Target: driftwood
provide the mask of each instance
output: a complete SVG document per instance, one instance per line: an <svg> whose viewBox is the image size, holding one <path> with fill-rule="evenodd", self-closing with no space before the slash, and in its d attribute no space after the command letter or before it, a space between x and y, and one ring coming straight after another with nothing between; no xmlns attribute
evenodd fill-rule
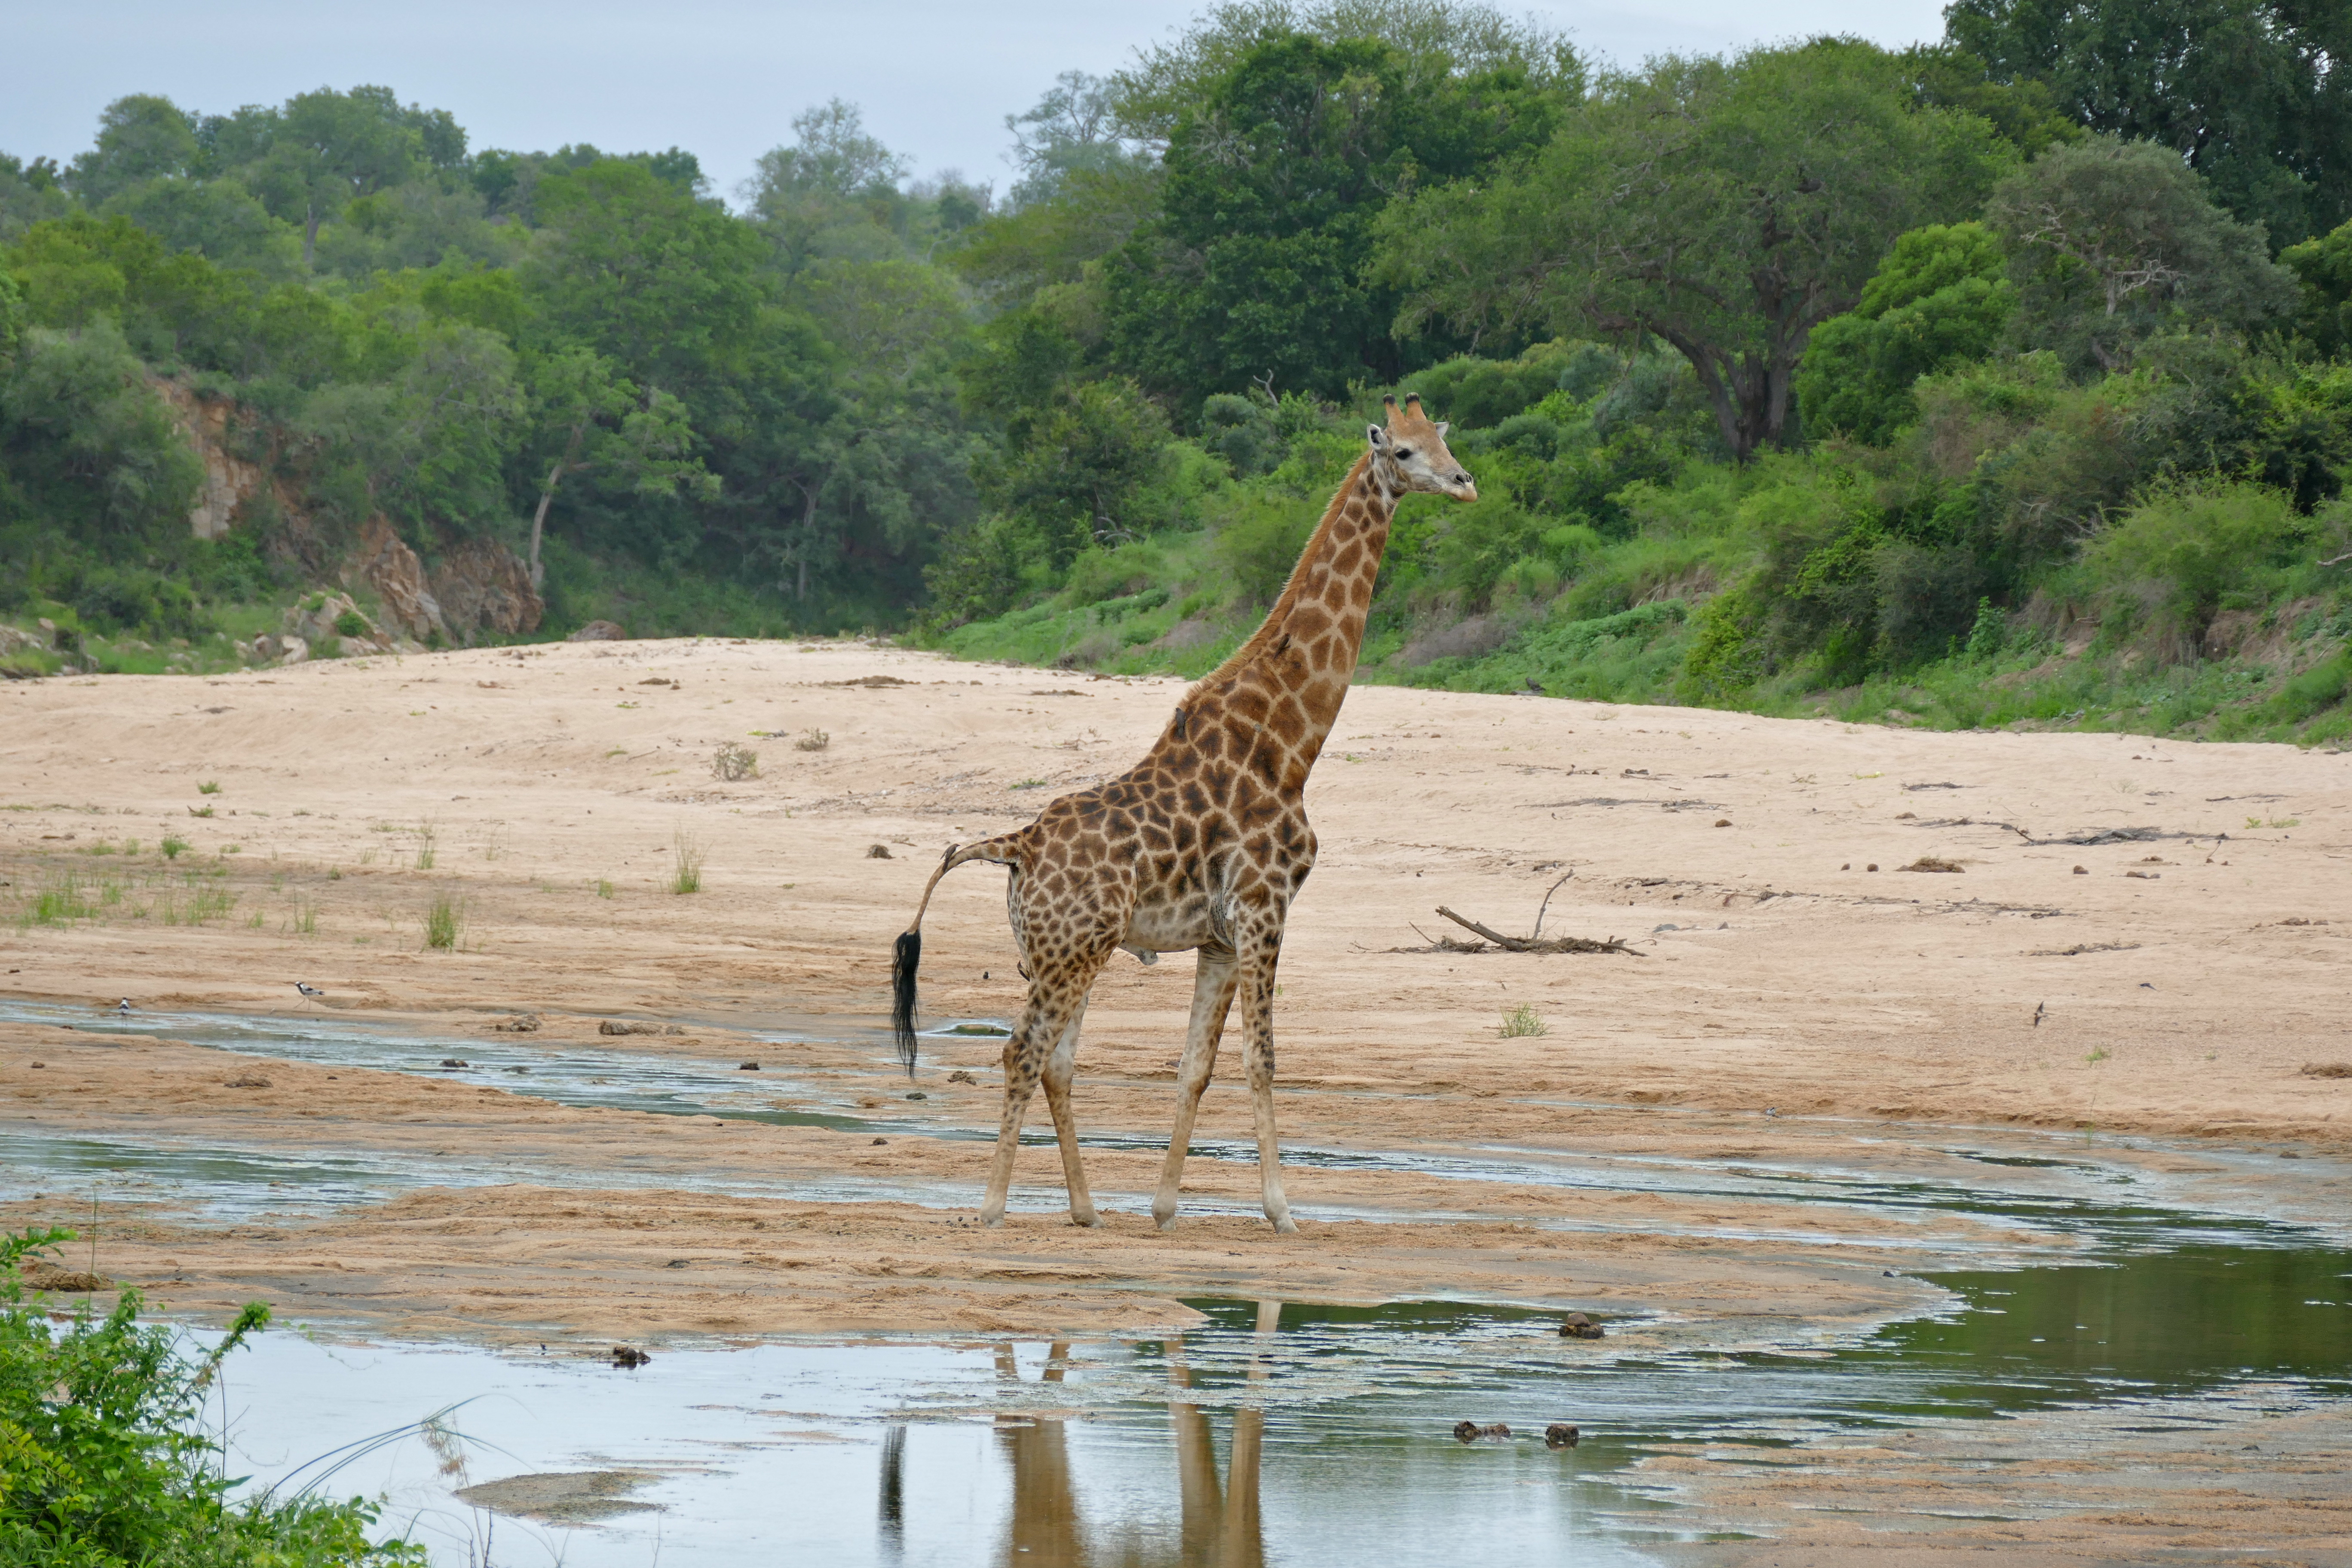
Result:
<svg viewBox="0 0 2352 1568"><path fill-rule="evenodd" d="M1623 939L1615 937L1601 941L1572 937L1529 939L1507 936L1441 905L1435 911L1502 950L1517 952L1553 953L1574 952L1613 952L1644 957L1625 945Z"/></svg>

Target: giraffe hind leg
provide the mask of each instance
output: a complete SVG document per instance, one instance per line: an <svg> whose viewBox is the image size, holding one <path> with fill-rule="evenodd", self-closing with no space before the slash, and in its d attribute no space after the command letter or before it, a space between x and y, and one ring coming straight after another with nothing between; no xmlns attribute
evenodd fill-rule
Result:
<svg viewBox="0 0 2352 1568"><path fill-rule="evenodd" d="M1003 1057L1004 1098L999 1136L979 1217L982 1225L999 1225L1004 1213L1025 1110L1066 1035L1074 1038L1093 973L1060 964L1037 963L1020 1020L1005 1044ZM1076 1170L1074 1121L1064 1144L1066 1173ZM1081 1175L1072 1194L1074 1212L1084 1185ZM1056 1121L1068 1111L1066 1096Z"/></svg>
<svg viewBox="0 0 2352 1568"><path fill-rule="evenodd" d="M1043 1083L1056 1133L1073 1224L1091 1228L1097 1221L1084 1172L1076 1121L1070 1098L1076 1052L1085 1009L1084 999L1043 1066Z"/></svg>

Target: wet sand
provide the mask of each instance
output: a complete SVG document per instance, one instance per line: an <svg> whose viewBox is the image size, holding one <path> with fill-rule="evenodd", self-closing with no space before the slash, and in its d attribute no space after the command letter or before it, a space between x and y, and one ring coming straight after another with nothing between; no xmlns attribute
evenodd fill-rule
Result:
<svg viewBox="0 0 2352 1568"><path fill-rule="evenodd" d="M2352 1059L2339 978L2352 932L2352 758L2263 746L2186 746L2128 736L1924 733L1687 710L1358 689L1309 788L1322 860L1292 917L1277 1016L1286 1141L1404 1152L1520 1145L1686 1162L1811 1161L1916 1174L1966 1129L2164 1140L2130 1158L2283 1214L2342 1215L2352 1080L2302 1070ZM890 945L942 847L1016 826L1055 794L1116 774L1156 733L1181 684L974 666L861 645L648 642L353 661L215 679L104 678L0 685L0 910L74 879L94 918L4 929L0 995L100 1007L293 1011L303 980L323 1016L414 1021L423 1033L720 1062L751 1052L803 1086L779 1100L908 1113L877 1037ZM389 1156L417 1169L416 1189L345 1212L213 1223L167 1204L102 1203L99 1267L197 1315L263 1295L303 1321L503 1341L884 1330L956 1334L1136 1331L1188 1321L1187 1294L1360 1300L1437 1293L1673 1318L1737 1340L1846 1327L1917 1305L1927 1289L1886 1270L2011 1245L1999 1223L1941 1215L1929 1235L1857 1208L1807 1213L1812 1237L1789 1235L1788 1206L1714 1196L1444 1181L1411 1169L1292 1168L1292 1202L1317 1215L1291 1239L1241 1214L1188 1215L1173 1237L1121 1211L1093 1234L1032 1209L991 1234L940 1205L790 1196L834 1179L929 1192L980 1181L984 1142L594 1110L411 1075L246 1058L208 1047L0 1024L0 1130ZM1175 953L1150 968L1118 958L1089 1011L1076 1101L1088 1131L1163 1133L1192 969ZM945 881L926 924L925 1015L1011 1018L1021 998L997 869L970 866ZM926 1042L919 1116L944 1127L994 1128L993 1044L973 1038ZM1549 890L1543 933L1628 938L1640 956L1431 952L1439 906L1525 934ZM87 1222L88 1182L0 1202L0 1223ZM1148 1194L1155 1153L1090 1151L1098 1195ZM1195 1161L1187 1193L1245 1208L1256 1191L1250 1164ZM1228 1055L1202 1134L1245 1138L1249 1111ZM426 910L446 896L465 917L457 952L425 947ZM757 1036L787 1017L838 1024L835 1040L784 1047ZM601 1017L688 1020L688 1037L597 1036ZM436 1160L511 1168L510 1182L433 1185ZM729 741L758 750L758 779L719 781L711 755ZM667 891L681 837L704 857L701 892ZM1059 1169L1047 1147L1024 1149L1017 1183L1045 1188ZM2302 1157L2294 1180L2247 1173L2247 1153ZM1502 1014L1525 1005L1549 1032L1505 1038ZM522 1011L542 1016L538 1034L489 1032Z"/></svg>

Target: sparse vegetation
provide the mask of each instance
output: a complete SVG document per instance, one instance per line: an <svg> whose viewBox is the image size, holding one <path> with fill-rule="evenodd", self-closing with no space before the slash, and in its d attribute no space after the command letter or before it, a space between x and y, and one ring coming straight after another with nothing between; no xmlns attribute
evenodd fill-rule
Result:
<svg viewBox="0 0 2352 1568"><path fill-rule="evenodd" d="M735 742L725 742L719 747L713 757L713 773L716 777L726 782L737 782L758 777L758 756L755 751Z"/></svg>
<svg viewBox="0 0 2352 1568"><path fill-rule="evenodd" d="M203 781L198 784L197 787L200 794L206 795L215 795L221 792L222 785L216 781Z"/></svg>
<svg viewBox="0 0 2352 1568"><path fill-rule="evenodd" d="M609 879L599 879L595 884L594 891L598 898L609 900L614 897L614 886Z"/></svg>
<svg viewBox="0 0 2352 1568"><path fill-rule="evenodd" d="M96 918L98 910L89 899L91 886L69 869L51 876L26 901L19 921L21 927L68 925L73 921Z"/></svg>
<svg viewBox="0 0 2352 1568"><path fill-rule="evenodd" d="M821 729L812 728L796 738L793 743L796 750L805 752L822 752L829 746L830 737L828 732Z"/></svg>
<svg viewBox="0 0 2352 1568"><path fill-rule="evenodd" d="M190 847L188 842L174 836L168 836L160 842L159 848L167 860L175 859Z"/></svg>
<svg viewBox="0 0 2352 1568"><path fill-rule="evenodd" d="M419 844L415 858L415 869L422 871L434 869L436 858L437 826L430 819L426 819L418 826Z"/></svg>
<svg viewBox="0 0 2352 1568"><path fill-rule="evenodd" d="M208 804L200 808L191 807L188 812L191 816L202 818L210 818L215 816L215 807Z"/></svg>
<svg viewBox="0 0 2352 1568"><path fill-rule="evenodd" d="M1504 1037L1542 1037L1549 1034L1549 1025L1529 1005L1522 1004L1503 1012L1499 1033Z"/></svg>
<svg viewBox="0 0 2352 1568"><path fill-rule="evenodd" d="M669 891L678 895L697 893L701 889L705 851L691 834L680 827L674 837L674 870Z"/></svg>
<svg viewBox="0 0 2352 1568"><path fill-rule="evenodd" d="M467 910L463 901L446 893L436 894L427 908L424 921L425 944L427 949L453 952L461 947L467 923Z"/></svg>

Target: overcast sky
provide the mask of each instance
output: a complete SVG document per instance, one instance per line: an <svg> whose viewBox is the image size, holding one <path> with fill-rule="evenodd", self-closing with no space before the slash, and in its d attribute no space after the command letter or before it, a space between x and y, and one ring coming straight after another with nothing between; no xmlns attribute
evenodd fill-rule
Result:
<svg viewBox="0 0 2352 1568"><path fill-rule="evenodd" d="M1004 187L1004 115L1027 108L1062 69L1108 71L1200 9L1197 0L997 0L986 5L908 0L818 5L792 0L677 0L659 5L605 0L410 0L362 6L328 0L0 0L0 152L67 160L90 143L100 108L127 92L162 92L184 107L215 113L324 85L386 84L405 100L451 110L478 148L545 149L577 141L620 152L681 146L697 153L722 193L730 192L761 152L789 139L792 116L835 94L863 106L869 128L928 174L950 167ZM1772 6L1723 0L1622 0L1612 5L1529 5L1525 10L1567 30L1588 54L1628 64L1662 50L1706 51L1825 32L1851 33L1895 47L1940 36L1940 6L1932 0L1791 0Z"/></svg>

